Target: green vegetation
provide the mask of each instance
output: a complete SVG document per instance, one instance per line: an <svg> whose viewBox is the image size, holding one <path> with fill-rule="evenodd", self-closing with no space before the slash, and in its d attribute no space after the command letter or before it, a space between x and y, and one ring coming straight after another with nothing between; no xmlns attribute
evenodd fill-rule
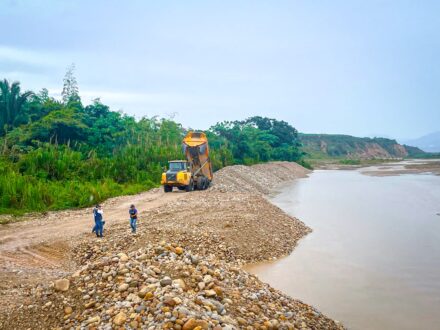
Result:
<svg viewBox="0 0 440 330"><path fill-rule="evenodd" d="M369 159L380 159L403 158L411 157L416 153L421 156L426 153L419 149L414 147L403 146L399 144L395 140L384 138L362 138L345 135L319 134L299 134L300 140L303 145L303 150L307 154L306 158L315 160L332 159L339 159L343 160L348 159L352 160Z"/></svg>
<svg viewBox="0 0 440 330"><path fill-rule="evenodd" d="M343 159L339 161L340 164L345 165L360 165L361 163L362 162L358 159Z"/></svg>
<svg viewBox="0 0 440 330"><path fill-rule="evenodd" d="M209 132L210 144L215 148L221 145L225 146L230 152L229 157L233 164L244 164L248 165L271 160L277 160L298 161L303 156L297 130L288 124L287 122L256 116L243 121L225 122L214 125Z"/></svg>
<svg viewBox="0 0 440 330"><path fill-rule="evenodd" d="M18 82L14 82L11 84L5 79L2 81L0 81L0 134L5 134L7 128L15 124L22 122L25 115L24 107L29 98L34 94L29 91L21 93L20 85Z"/></svg>
<svg viewBox="0 0 440 330"><path fill-rule="evenodd" d="M50 98L46 89L38 93L21 92L19 83L15 82L11 84L6 80L0 81L0 213L20 214L31 211L42 211L87 206L113 196L136 193L159 185L161 172L169 159L182 159L181 142L186 130L178 123L171 120L154 118L143 118L139 120L119 112L112 111L97 98L91 105L84 106L81 101L72 66L66 74L61 101ZM302 154L297 131L286 122L260 117L255 117L242 121L219 123L207 131L211 148L211 158L215 169L234 164L251 164L273 160L301 161Z"/></svg>
<svg viewBox="0 0 440 330"><path fill-rule="evenodd" d="M404 145L404 146L408 153L408 158L413 158L432 159L436 159L440 158L440 153L428 152L426 152L417 147L410 146L406 145Z"/></svg>

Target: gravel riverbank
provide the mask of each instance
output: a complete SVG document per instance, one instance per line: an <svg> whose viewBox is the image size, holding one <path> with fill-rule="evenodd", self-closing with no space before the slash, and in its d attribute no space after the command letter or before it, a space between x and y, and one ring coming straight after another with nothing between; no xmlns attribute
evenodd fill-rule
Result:
<svg viewBox="0 0 440 330"><path fill-rule="evenodd" d="M53 328L76 329L218 329L342 329L342 325L322 315L319 311L272 288L240 268L246 263L276 258L289 254L300 238L310 231L302 222L289 216L266 200L264 196L280 183L307 175L308 171L295 163L280 162L248 167L235 165L216 172L214 186L207 191L188 193L174 192L181 197L141 212L138 234L132 235L125 221L116 222L106 230L105 239L97 239L88 234L75 235L64 242L63 257L70 263L59 263L64 276L50 276L28 285L16 285L14 289L20 292L20 302L13 308L4 308L0 317L0 329L34 329Z"/></svg>

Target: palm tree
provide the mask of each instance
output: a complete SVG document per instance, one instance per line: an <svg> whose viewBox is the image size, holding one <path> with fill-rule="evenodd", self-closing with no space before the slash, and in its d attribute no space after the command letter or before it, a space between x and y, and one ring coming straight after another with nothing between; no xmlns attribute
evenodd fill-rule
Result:
<svg viewBox="0 0 440 330"><path fill-rule="evenodd" d="M33 94L33 92L27 91L21 94L20 82L13 82L11 85L8 80L4 79L3 81L0 81L0 133L6 131L8 127L13 125L16 118L20 115L23 110L25 104Z"/></svg>

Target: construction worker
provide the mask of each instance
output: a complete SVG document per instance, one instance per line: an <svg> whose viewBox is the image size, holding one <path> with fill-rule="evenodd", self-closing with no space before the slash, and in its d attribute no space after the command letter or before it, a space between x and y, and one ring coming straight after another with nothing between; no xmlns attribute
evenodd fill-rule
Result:
<svg viewBox="0 0 440 330"><path fill-rule="evenodd" d="M103 211L101 205L97 204L93 210L95 225L92 231L93 232L95 232L97 237L103 237L103 228L104 224L103 217Z"/></svg>
<svg viewBox="0 0 440 330"><path fill-rule="evenodd" d="M129 212L130 220L130 224L132 231L132 233L136 233L136 225L138 214L138 212L134 205L132 204L130 207Z"/></svg>
<svg viewBox="0 0 440 330"><path fill-rule="evenodd" d="M94 220L95 224L92 230L92 233L96 233L97 223L96 223L97 221L96 220L97 216L96 218L96 213L99 209L99 205L97 203L93 209Z"/></svg>

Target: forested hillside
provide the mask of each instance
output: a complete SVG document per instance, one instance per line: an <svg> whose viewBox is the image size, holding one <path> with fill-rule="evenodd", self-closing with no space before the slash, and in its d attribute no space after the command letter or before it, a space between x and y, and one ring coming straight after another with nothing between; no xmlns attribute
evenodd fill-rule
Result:
<svg viewBox="0 0 440 330"><path fill-rule="evenodd" d="M111 110L97 98L91 105L84 106L81 101L79 90L72 68L66 73L61 101L51 98L45 89L37 93L29 91L22 92L18 82L0 81L0 213L18 213L87 206L112 196L135 193L159 185L161 171L169 159L182 159L181 141L187 130L173 120L146 117L138 120L131 116ZM243 121L218 123L207 131L211 148L211 157L215 169L234 164L250 164L273 160L299 161L302 155L296 129L285 122L261 117L253 117Z"/></svg>
<svg viewBox="0 0 440 330"><path fill-rule="evenodd" d="M412 157L421 157L426 154L418 148L401 145L395 140L384 138L363 138L346 135L326 134L300 134L300 140L303 146L303 150L307 153L307 157L315 159L330 158L365 159L386 159Z"/></svg>

